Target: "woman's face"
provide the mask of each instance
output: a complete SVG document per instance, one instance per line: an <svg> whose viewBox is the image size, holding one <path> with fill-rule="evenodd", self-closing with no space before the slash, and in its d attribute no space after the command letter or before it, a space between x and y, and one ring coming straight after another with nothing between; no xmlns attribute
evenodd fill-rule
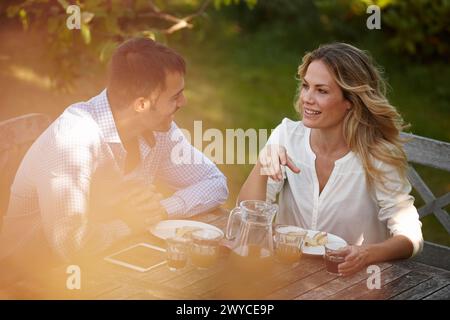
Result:
<svg viewBox="0 0 450 320"><path fill-rule="evenodd" d="M311 128L328 129L341 125L347 113L351 106L350 102L344 98L343 93L341 89L324 63L318 59L309 64L302 83L300 94L300 101L303 107L303 112L302 116L304 125Z"/></svg>

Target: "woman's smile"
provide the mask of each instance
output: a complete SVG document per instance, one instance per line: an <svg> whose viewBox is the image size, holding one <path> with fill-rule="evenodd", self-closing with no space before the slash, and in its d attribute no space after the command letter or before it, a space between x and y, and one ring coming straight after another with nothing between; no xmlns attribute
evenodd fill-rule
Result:
<svg viewBox="0 0 450 320"><path fill-rule="evenodd" d="M311 118L311 119L318 118L322 112L320 112L320 111L308 108L304 108L304 113L303 111L304 117Z"/></svg>

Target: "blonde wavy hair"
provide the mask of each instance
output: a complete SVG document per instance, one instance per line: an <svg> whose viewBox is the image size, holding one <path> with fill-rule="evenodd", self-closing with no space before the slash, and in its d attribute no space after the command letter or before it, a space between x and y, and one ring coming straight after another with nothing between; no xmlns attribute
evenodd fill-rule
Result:
<svg viewBox="0 0 450 320"><path fill-rule="evenodd" d="M303 57L302 62L298 69L298 76L302 82L311 62L319 60L327 66L333 77L342 90L345 99L351 102L352 107L344 119L343 132L345 140L350 149L358 155L365 169L366 178L370 187L375 182L379 182L384 186L385 179L384 172L374 166L373 158L377 159L392 166L397 169L401 179L405 182L407 181L407 158L403 146L404 140L400 138L400 132L407 127L395 107L391 105L386 97L386 83L382 77L380 71L374 64L369 54L353 46L343 43L334 43L321 46ZM303 112L300 97L298 93L295 105L301 116Z"/></svg>

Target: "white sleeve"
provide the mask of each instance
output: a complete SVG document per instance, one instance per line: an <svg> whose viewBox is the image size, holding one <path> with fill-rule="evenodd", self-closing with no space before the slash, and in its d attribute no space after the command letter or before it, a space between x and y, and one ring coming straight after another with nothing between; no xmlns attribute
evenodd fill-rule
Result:
<svg viewBox="0 0 450 320"><path fill-rule="evenodd" d="M267 181L266 197L266 201L270 201L268 202L273 203L276 201L276 197L278 193L280 193L284 184L284 180L283 180L279 182L274 180L269 177Z"/></svg>
<svg viewBox="0 0 450 320"><path fill-rule="evenodd" d="M379 220L385 222L392 236L398 235L402 235L408 238L413 244L413 256L421 252L423 245L423 238L421 228L422 225L417 210L414 205L414 197L410 195L411 189L411 184L407 181L402 181L398 172L394 167L381 163L380 168L385 174L385 181L382 187L379 182L375 184L375 193L377 202L380 209L378 215Z"/></svg>
<svg viewBox="0 0 450 320"><path fill-rule="evenodd" d="M286 123L290 119L284 118L280 124L273 130L265 146L270 145L275 145L286 146ZM281 191L284 184L284 180L286 177L285 172L285 168L283 165L281 168L283 175L284 179L281 181L275 181L269 177L267 181L266 196L266 201L270 201L271 203L275 202L277 194Z"/></svg>
<svg viewBox="0 0 450 320"><path fill-rule="evenodd" d="M269 138L267 142L266 141L266 145L280 145L286 147L286 140L289 134L288 135L288 130L290 126L290 125L293 121L287 118L284 118L280 124L274 129L273 129Z"/></svg>

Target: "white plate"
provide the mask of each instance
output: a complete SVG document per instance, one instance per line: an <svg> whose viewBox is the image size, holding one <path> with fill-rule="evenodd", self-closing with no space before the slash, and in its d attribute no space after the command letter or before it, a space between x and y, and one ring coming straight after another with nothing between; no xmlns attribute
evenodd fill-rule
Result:
<svg viewBox="0 0 450 320"><path fill-rule="evenodd" d="M216 227L212 225L197 221L189 220L164 220L153 226L149 228L149 231L155 236L165 240L170 237L175 236L177 228L186 227L198 227L204 229L209 229L219 231L222 235L224 235L223 231Z"/></svg>
<svg viewBox="0 0 450 320"><path fill-rule="evenodd" d="M302 249L303 253L311 255L316 255L320 256L325 254L325 250L323 245L319 246L307 246L304 244ZM344 245L347 245L347 242L343 239L336 235L329 233L327 233L328 242L340 242ZM310 238L313 238L315 234L316 234L320 231L314 230L307 230L308 234L307 236Z"/></svg>

